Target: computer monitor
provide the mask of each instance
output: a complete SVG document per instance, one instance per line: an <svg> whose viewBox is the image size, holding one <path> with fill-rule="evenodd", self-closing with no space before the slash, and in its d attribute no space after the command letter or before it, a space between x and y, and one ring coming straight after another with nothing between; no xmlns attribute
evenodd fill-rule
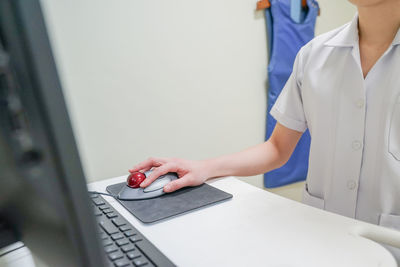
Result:
<svg viewBox="0 0 400 267"><path fill-rule="evenodd" d="M93 216L84 176L59 80L49 42L39 0L0 0L0 226L1 236L6 236L9 241L21 240L37 257L50 266L74 266L97 267L105 266L103 252L97 236L98 227Z"/></svg>

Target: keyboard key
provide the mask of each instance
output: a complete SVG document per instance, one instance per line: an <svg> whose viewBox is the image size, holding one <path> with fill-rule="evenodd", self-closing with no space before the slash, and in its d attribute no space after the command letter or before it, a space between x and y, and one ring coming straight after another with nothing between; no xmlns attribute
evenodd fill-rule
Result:
<svg viewBox="0 0 400 267"><path fill-rule="evenodd" d="M125 231L131 230L132 228L131 227L127 225L122 225L124 226L120 226L119 229L124 232Z"/></svg>
<svg viewBox="0 0 400 267"><path fill-rule="evenodd" d="M101 216L103 214L99 209L95 207L94 210L94 215L97 216Z"/></svg>
<svg viewBox="0 0 400 267"><path fill-rule="evenodd" d="M108 254L109 258L113 261L117 260L118 259L123 258L123 256L122 252L118 251L116 252L115 252Z"/></svg>
<svg viewBox="0 0 400 267"><path fill-rule="evenodd" d="M139 257L143 255L137 250L133 250L135 251L131 251L126 254L127 257L131 260Z"/></svg>
<svg viewBox="0 0 400 267"><path fill-rule="evenodd" d="M108 236L105 232L101 232L103 233L100 233L100 237L101 239L105 239L109 237Z"/></svg>
<svg viewBox="0 0 400 267"><path fill-rule="evenodd" d="M111 238L114 240L116 240L124 238L124 235L121 233L118 233L111 235Z"/></svg>
<svg viewBox="0 0 400 267"><path fill-rule="evenodd" d="M101 220L99 223L99 224L104 230L108 235L113 235L111 234L117 233L119 232L118 228L113 225L110 221L106 220Z"/></svg>
<svg viewBox="0 0 400 267"><path fill-rule="evenodd" d="M105 204L105 205L98 206L100 207L98 208L102 210L110 208L110 206Z"/></svg>
<svg viewBox="0 0 400 267"><path fill-rule="evenodd" d="M104 214L105 212L105 214L110 213L114 211L112 209L108 207L108 208L102 210Z"/></svg>
<svg viewBox="0 0 400 267"><path fill-rule="evenodd" d="M124 233L126 237L129 237L135 235L135 233L131 230L129 230Z"/></svg>
<svg viewBox="0 0 400 267"><path fill-rule="evenodd" d="M127 252L134 250L135 250L135 246L132 244L128 244L123 246L122 245L121 250L126 253Z"/></svg>
<svg viewBox="0 0 400 267"><path fill-rule="evenodd" d="M119 216L113 212L112 212L105 215L109 218L115 218Z"/></svg>
<svg viewBox="0 0 400 267"><path fill-rule="evenodd" d="M114 243L112 241L110 238L105 238L107 239L102 240L103 246L108 246Z"/></svg>
<svg viewBox="0 0 400 267"><path fill-rule="evenodd" d="M99 194L95 193L90 194L90 197L93 198L98 198L99 196Z"/></svg>
<svg viewBox="0 0 400 267"><path fill-rule="evenodd" d="M135 259L133 262L135 266L140 267L138 266L143 266L148 264L148 261L142 257Z"/></svg>
<svg viewBox="0 0 400 267"><path fill-rule="evenodd" d="M113 244L109 246L106 246L104 249L107 254L113 252L117 251L118 249L118 248L115 244Z"/></svg>
<svg viewBox="0 0 400 267"><path fill-rule="evenodd" d="M114 224L115 225L118 227L126 224L126 221L120 218L114 218L116 219L112 219L112 221Z"/></svg>
<svg viewBox="0 0 400 267"><path fill-rule="evenodd" d="M143 240L137 235L132 235L134 236L130 237L130 241L134 243Z"/></svg>
<svg viewBox="0 0 400 267"><path fill-rule="evenodd" d="M125 267L130 265L130 262L128 260L124 259L120 259L116 261L115 262L115 266L118 267Z"/></svg>
<svg viewBox="0 0 400 267"><path fill-rule="evenodd" d="M118 246L122 246L128 244L129 244L129 240L125 238L121 239L120 239L116 241L116 243Z"/></svg>
<svg viewBox="0 0 400 267"><path fill-rule="evenodd" d="M100 198L92 198L93 203L97 206L103 205L106 203Z"/></svg>

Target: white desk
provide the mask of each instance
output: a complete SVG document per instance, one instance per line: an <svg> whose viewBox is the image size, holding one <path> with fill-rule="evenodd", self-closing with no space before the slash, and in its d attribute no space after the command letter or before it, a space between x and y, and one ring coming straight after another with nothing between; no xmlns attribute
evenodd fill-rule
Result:
<svg viewBox="0 0 400 267"><path fill-rule="evenodd" d="M283 198L240 181L232 177L210 181L211 185L233 194L233 199L150 225L143 224L127 211L116 201L109 197L105 197L108 201L171 260L179 266L275 266L284 267L299 266L316 267L375 266L392 267L397 266L393 256L381 246L374 242L359 236L359 234L388 240L400 247L400 232L358 221L320 210ZM89 184L89 189L104 192L107 185L123 181L126 177L119 177Z"/></svg>
<svg viewBox="0 0 400 267"><path fill-rule="evenodd" d="M367 239L359 237L356 233L360 231L364 231L376 233L385 232L397 239L400 245L400 232L393 231L380 227L361 222L313 208L281 197L257 188L231 177L212 181L209 184L232 194L234 199L151 225L145 225L140 222L113 199L107 198L119 212L123 215L178 266L319 266L352 266L397 266L392 255L381 246ZM94 183L89 185L90 190L104 191L106 185L124 181L125 176Z"/></svg>

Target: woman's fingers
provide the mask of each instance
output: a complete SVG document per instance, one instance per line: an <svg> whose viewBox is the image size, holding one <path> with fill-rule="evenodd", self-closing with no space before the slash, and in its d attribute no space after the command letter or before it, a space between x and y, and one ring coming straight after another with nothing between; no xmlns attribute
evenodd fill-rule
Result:
<svg viewBox="0 0 400 267"><path fill-rule="evenodd" d="M163 158L150 158L136 165L131 169L129 169L130 174L131 173L139 171L145 171L149 170L153 167L158 167L167 162L167 160Z"/></svg>
<svg viewBox="0 0 400 267"><path fill-rule="evenodd" d="M164 186L164 192L169 193L177 190L187 186L194 186L193 182L190 176L188 175L187 175L175 180L171 182Z"/></svg>
<svg viewBox="0 0 400 267"><path fill-rule="evenodd" d="M170 172L177 172L179 167L178 166L177 164L171 162L162 165L159 167L154 169L149 175L140 185L141 188L146 187L149 185L159 177Z"/></svg>

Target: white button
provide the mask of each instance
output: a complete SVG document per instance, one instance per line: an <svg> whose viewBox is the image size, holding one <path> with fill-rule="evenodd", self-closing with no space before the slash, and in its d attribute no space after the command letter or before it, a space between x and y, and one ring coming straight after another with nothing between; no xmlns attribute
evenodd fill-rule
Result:
<svg viewBox="0 0 400 267"><path fill-rule="evenodd" d="M354 180L348 180L347 184L347 188L350 190L354 190L356 188L357 184Z"/></svg>
<svg viewBox="0 0 400 267"><path fill-rule="evenodd" d="M358 150L362 147L362 143L359 141L353 141L352 146L352 147L354 150Z"/></svg>
<svg viewBox="0 0 400 267"><path fill-rule="evenodd" d="M360 99L356 102L356 106L361 109L362 108L364 107L364 100L362 99Z"/></svg>

